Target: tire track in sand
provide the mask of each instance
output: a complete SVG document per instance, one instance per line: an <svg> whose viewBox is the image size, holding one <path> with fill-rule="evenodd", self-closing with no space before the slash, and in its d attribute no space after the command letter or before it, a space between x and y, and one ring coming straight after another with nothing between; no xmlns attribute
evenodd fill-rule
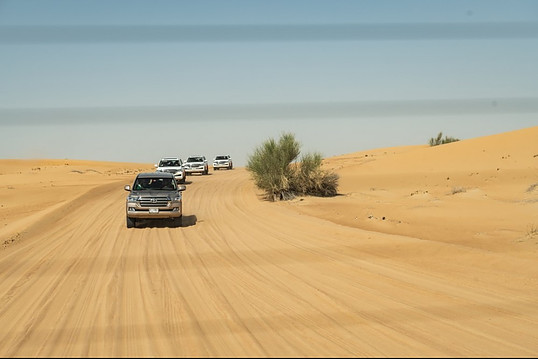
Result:
<svg viewBox="0 0 538 359"><path fill-rule="evenodd" d="M538 310L533 300L536 288L524 290L493 286L494 279L463 279L451 275L449 262L446 272L417 265L413 258L400 257L394 247L417 246L434 256L443 251L459 252L449 246L428 243L412 238L379 234L345 227L296 213L277 204L260 201L243 168L193 177L184 195L184 212L189 226L178 228L152 224L132 229L125 228L123 183L117 182L98 187L54 212L27 230L23 240L1 252L0 263L0 356L383 356L532 356L538 352ZM472 263L462 265L469 270L473 269Z"/></svg>

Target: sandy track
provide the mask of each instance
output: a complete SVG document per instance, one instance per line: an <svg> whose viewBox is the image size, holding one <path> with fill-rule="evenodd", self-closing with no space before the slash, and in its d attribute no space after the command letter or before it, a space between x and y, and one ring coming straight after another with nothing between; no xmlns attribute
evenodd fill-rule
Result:
<svg viewBox="0 0 538 359"><path fill-rule="evenodd" d="M162 223L142 223L141 228L127 229L125 225L123 182L114 181L94 188L87 194L61 206L27 229L24 238L3 250L0 257L0 355L4 357L37 356L272 356L497 356L536 356L538 352L538 277L530 258L409 237L376 233L348 227L299 213L285 206L260 200L245 170L211 172L210 176L191 176L184 195L185 227L174 228Z"/></svg>

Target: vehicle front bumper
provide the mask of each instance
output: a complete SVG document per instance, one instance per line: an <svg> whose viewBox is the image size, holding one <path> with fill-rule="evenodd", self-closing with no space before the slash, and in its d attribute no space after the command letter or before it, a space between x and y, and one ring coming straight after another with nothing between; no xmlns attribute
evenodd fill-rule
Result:
<svg viewBox="0 0 538 359"><path fill-rule="evenodd" d="M202 173L206 171L205 166L197 166L195 167L185 168L185 172L188 174L195 173Z"/></svg>
<svg viewBox="0 0 538 359"><path fill-rule="evenodd" d="M228 163L213 163L213 168L230 168L230 164Z"/></svg>
<svg viewBox="0 0 538 359"><path fill-rule="evenodd" d="M126 213L127 217L132 218L143 218L147 219L156 218L176 218L182 216L182 204L173 204L169 207L153 208L143 208L132 203L128 203L126 206Z"/></svg>

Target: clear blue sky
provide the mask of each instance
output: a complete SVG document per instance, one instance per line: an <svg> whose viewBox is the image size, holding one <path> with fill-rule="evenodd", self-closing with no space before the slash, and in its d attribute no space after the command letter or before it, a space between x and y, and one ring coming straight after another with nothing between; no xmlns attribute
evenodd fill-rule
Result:
<svg viewBox="0 0 538 359"><path fill-rule="evenodd" d="M0 158L62 158L155 163L161 156L202 154L211 159L220 152L232 155L237 166L245 165L249 154L263 141L289 131L295 134L304 152L320 151L326 157L363 150L404 145L425 144L439 132L462 139L489 135L538 125L538 1L504 0L458 1L360 0L188 0L85 0L0 0Z"/></svg>

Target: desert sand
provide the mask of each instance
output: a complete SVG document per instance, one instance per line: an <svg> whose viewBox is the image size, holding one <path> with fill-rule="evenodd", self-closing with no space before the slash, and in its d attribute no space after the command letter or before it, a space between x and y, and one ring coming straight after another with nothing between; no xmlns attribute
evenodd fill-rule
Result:
<svg viewBox="0 0 538 359"><path fill-rule="evenodd" d="M339 196L329 198L303 197L284 202L265 202L244 168L188 177L184 197L184 226L178 229L163 222L149 222L127 230L125 220L125 184L131 184L137 172L154 171L153 164L96 162L66 159L0 160L0 357L477 357L538 357L538 126L431 147L427 145L385 148L325 158L323 166L340 174Z"/></svg>

